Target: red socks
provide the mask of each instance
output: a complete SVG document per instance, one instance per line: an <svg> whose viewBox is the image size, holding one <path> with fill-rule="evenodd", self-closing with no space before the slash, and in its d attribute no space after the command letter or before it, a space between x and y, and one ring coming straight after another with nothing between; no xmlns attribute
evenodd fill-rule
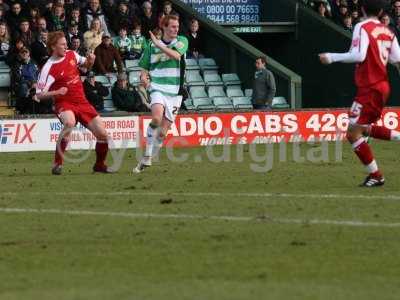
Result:
<svg viewBox="0 0 400 300"><path fill-rule="evenodd" d="M62 138L60 142L61 143L57 143L56 148L54 160L54 164L57 165L61 165L63 164L63 160L64 154L68 144L68 140Z"/></svg>
<svg viewBox="0 0 400 300"><path fill-rule="evenodd" d="M104 166L105 164L106 157L108 152L108 142L106 141L97 141L95 149L96 153L96 166Z"/></svg>
<svg viewBox="0 0 400 300"><path fill-rule="evenodd" d="M360 138L355 142L352 145L354 151L366 168L368 173L372 176L375 177L381 177L382 175L379 170L376 162L374 159L373 154L370 147L367 143L364 138Z"/></svg>

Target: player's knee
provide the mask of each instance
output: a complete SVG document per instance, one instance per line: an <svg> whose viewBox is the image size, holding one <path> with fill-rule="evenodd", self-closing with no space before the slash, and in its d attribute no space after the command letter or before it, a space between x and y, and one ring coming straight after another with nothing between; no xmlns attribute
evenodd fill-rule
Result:
<svg viewBox="0 0 400 300"><path fill-rule="evenodd" d="M75 127L75 121L70 119L66 120L63 123L65 129L73 129L71 128Z"/></svg>
<svg viewBox="0 0 400 300"><path fill-rule="evenodd" d="M356 142L361 136L361 134L357 131L351 128L349 128L346 133L346 137L349 142L352 143Z"/></svg>
<svg viewBox="0 0 400 300"><path fill-rule="evenodd" d="M96 136L97 140L103 141L107 141L108 139L108 135L106 131L105 130L103 131L98 132L94 135Z"/></svg>
<svg viewBox="0 0 400 300"><path fill-rule="evenodd" d="M161 124L162 118L160 117L153 117L151 123L154 127L159 127Z"/></svg>

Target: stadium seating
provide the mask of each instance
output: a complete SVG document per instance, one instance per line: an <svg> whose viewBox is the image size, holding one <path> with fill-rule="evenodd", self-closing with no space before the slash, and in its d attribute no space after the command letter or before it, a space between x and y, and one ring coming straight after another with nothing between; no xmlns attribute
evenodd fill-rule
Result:
<svg viewBox="0 0 400 300"><path fill-rule="evenodd" d="M11 83L10 78L10 68L6 65L4 61L0 61L0 87L9 87Z"/></svg>
<svg viewBox="0 0 400 300"><path fill-rule="evenodd" d="M251 97L253 94L253 90L251 89L245 89L244 93L246 97Z"/></svg>
<svg viewBox="0 0 400 300"><path fill-rule="evenodd" d="M285 98L283 97L274 97L272 103L272 108L277 109L285 109L290 108L290 107Z"/></svg>
<svg viewBox="0 0 400 300"><path fill-rule="evenodd" d="M110 81L107 76L100 75L96 75L98 76L95 76L95 80L98 82L99 82L105 86L107 86L107 87L111 85Z"/></svg>
<svg viewBox="0 0 400 300"><path fill-rule="evenodd" d="M186 64L186 70L200 70L200 67L195 59L187 59L185 60Z"/></svg>
<svg viewBox="0 0 400 300"><path fill-rule="evenodd" d="M230 111L234 109L231 99L227 97L214 97L213 100L216 110L221 111Z"/></svg>
<svg viewBox="0 0 400 300"><path fill-rule="evenodd" d="M140 60L125 60L125 66L127 71L139 71L140 69L139 65L138 67L139 61Z"/></svg>
<svg viewBox="0 0 400 300"><path fill-rule="evenodd" d="M237 74L235 73L231 73L227 74L222 74L222 80L225 86L234 85L240 85L241 83L241 82Z"/></svg>
<svg viewBox="0 0 400 300"><path fill-rule="evenodd" d="M194 100L196 98L208 98L208 96L205 90L204 86L195 86L190 88L190 94L192 99Z"/></svg>
<svg viewBox="0 0 400 300"><path fill-rule="evenodd" d="M195 108L199 111L215 111L215 107L211 99L209 98L193 98L193 104Z"/></svg>
<svg viewBox="0 0 400 300"><path fill-rule="evenodd" d="M200 68L202 71L209 70L218 70L218 67L214 59L210 58L203 58L199 59L199 64Z"/></svg>
<svg viewBox="0 0 400 300"><path fill-rule="evenodd" d="M232 98L233 105L236 110L246 110L253 109L253 106L251 102L251 98L249 97L232 97L231 100Z"/></svg>
<svg viewBox="0 0 400 300"><path fill-rule="evenodd" d="M189 87L192 86L204 86L205 84L203 79L199 72L199 71L196 70L186 71L186 83Z"/></svg>
<svg viewBox="0 0 400 300"><path fill-rule="evenodd" d="M240 97L244 96L243 92L240 87L241 86L229 86L227 89L227 96L230 97Z"/></svg>
<svg viewBox="0 0 400 300"><path fill-rule="evenodd" d="M223 83L219 74L217 73L205 73L204 76L204 81L207 86L221 85L222 87Z"/></svg>
<svg viewBox="0 0 400 300"><path fill-rule="evenodd" d="M130 84L134 86L135 86L139 85L140 81L140 71L132 71L128 73L130 74L129 75L128 79Z"/></svg>
<svg viewBox="0 0 400 300"><path fill-rule="evenodd" d="M193 100L191 99L186 99L184 102L185 106L188 111L192 111L196 110L196 108L193 104Z"/></svg>
<svg viewBox="0 0 400 300"><path fill-rule="evenodd" d="M208 95L210 98L219 97L226 97L225 90L224 92L223 86L210 86L208 89Z"/></svg>

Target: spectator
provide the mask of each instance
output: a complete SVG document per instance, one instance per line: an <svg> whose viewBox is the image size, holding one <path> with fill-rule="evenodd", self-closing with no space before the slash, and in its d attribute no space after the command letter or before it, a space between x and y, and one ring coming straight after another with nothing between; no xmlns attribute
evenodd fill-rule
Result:
<svg viewBox="0 0 400 300"><path fill-rule="evenodd" d="M4 22L0 22L0 61L5 61L10 47L10 38L8 28L6 23Z"/></svg>
<svg viewBox="0 0 400 300"><path fill-rule="evenodd" d="M133 59L132 54L132 41L127 35L127 29L123 27L121 27L119 31L119 35L114 39L114 46L118 51L122 59Z"/></svg>
<svg viewBox="0 0 400 300"><path fill-rule="evenodd" d="M380 19L381 23L388 27L390 26L391 21L390 16L389 14L385 12L386 13L383 13L380 17Z"/></svg>
<svg viewBox="0 0 400 300"><path fill-rule="evenodd" d="M161 29L160 28L156 28L152 30L152 32L158 40L161 40L162 38L163 33Z"/></svg>
<svg viewBox="0 0 400 300"><path fill-rule="evenodd" d="M123 69L123 66L121 58L117 49L112 45L110 35L105 34L102 39L102 43L95 49L94 53L96 56L94 67L95 72L99 74L108 75L115 72L114 63L117 65L118 73L121 73Z"/></svg>
<svg viewBox="0 0 400 300"><path fill-rule="evenodd" d="M38 8L36 7L31 7L30 10L29 21L30 19L30 27L31 29L34 33L37 32L38 26L38 20L40 16L40 12Z"/></svg>
<svg viewBox="0 0 400 300"><path fill-rule="evenodd" d="M71 39L71 45L70 49L76 52L80 55L85 57L85 51L82 47L81 42L81 40L79 36L73 36Z"/></svg>
<svg viewBox="0 0 400 300"><path fill-rule="evenodd" d="M41 31L38 40L32 43L31 47L32 51L32 57L40 69L43 65L44 65L49 57L48 48L47 50L48 31Z"/></svg>
<svg viewBox="0 0 400 300"><path fill-rule="evenodd" d="M255 65L256 67L255 78L253 86L252 102L255 109L263 109L270 108L272 104L272 101L275 96L276 91L275 80L274 76L266 67L267 62L265 57L260 57L256 59Z"/></svg>
<svg viewBox="0 0 400 300"><path fill-rule="evenodd" d="M112 28L114 32L119 32L120 28L124 27L126 28L130 28L132 27L132 23L136 20L136 16L132 14L129 10L128 2L123 0L118 4L118 9L113 17Z"/></svg>
<svg viewBox="0 0 400 300"><path fill-rule="evenodd" d="M158 18L158 24L157 24L159 28L162 28L162 19L166 16L170 14L178 14L173 10L172 5L173 4L169 1L165 1L163 4L161 13L160 14Z"/></svg>
<svg viewBox="0 0 400 300"><path fill-rule="evenodd" d="M18 38L22 39L25 45L28 47L32 44L35 39L35 37L33 33L30 29L30 24L28 20L26 19L21 19L21 21L19 25L19 31L15 33L17 34L15 36Z"/></svg>
<svg viewBox="0 0 400 300"><path fill-rule="evenodd" d="M345 15L342 21L343 27L346 31L353 32L353 23L352 16L349 14Z"/></svg>
<svg viewBox="0 0 400 300"><path fill-rule="evenodd" d="M400 40L400 17L398 17L395 19L395 23L393 27L392 27L395 33L398 40Z"/></svg>
<svg viewBox="0 0 400 300"><path fill-rule="evenodd" d="M28 45L25 45L23 40L19 38L17 38L10 48L6 57L6 64L11 68L17 63L19 59L20 53L19 53L21 49L26 47Z"/></svg>
<svg viewBox="0 0 400 300"><path fill-rule="evenodd" d="M64 7L62 5L58 4L53 6L52 11L50 15L50 21L49 23L50 31L65 31L66 27L66 23Z"/></svg>
<svg viewBox="0 0 400 300"><path fill-rule="evenodd" d="M83 19L81 16L79 7L75 6L76 7L73 7L70 13L69 15L68 13L67 24L68 22L69 26L76 25L78 26L78 31L81 32L86 32L88 27L86 27Z"/></svg>
<svg viewBox="0 0 400 300"><path fill-rule="evenodd" d="M198 59L204 57L203 52L203 48L204 42L201 33L199 33L199 23L197 19L192 19L190 22L190 27L189 32L187 36L189 44L187 55L188 58Z"/></svg>
<svg viewBox="0 0 400 300"><path fill-rule="evenodd" d="M140 58L144 50L147 45L146 37L142 35L141 28L141 24L139 23L134 23L131 37L132 45L132 55L134 59L136 59Z"/></svg>
<svg viewBox="0 0 400 300"><path fill-rule="evenodd" d="M10 29L14 29L18 28L19 25L24 17L24 15L22 11L22 7L20 3L18 2L14 2L11 7L11 11L8 11L6 15L6 17L7 23Z"/></svg>
<svg viewBox="0 0 400 300"><path fill-rule="evenodd" d="M4 22L7 23L6 17L6 13L3 6L4 5L0 5L0 22Z"/></svg>
<svg viewBox="0 0 400 300"><path fill-rule="evenodd" d="M100 45L102 41L102 37L104 33L101 29L101 23L100 19L96 18L94 18L91 22L90 26L90 30L85 32L83 36L84 42L84 46L87 51L92 52L96 49L96 47Z"/></svg>
<svg viewBox="0 0 400 300"><path fill-rule="evenodd" d="M96 110L96 111L100 112L104 110L104 97L108 95L109 91L107 87L103 86L100 82L97 82L95 78L95 74L91 71L90 71L87 76L84 82L83 81L84 90L86 97L91 104L93 105Z"/></svg>
<svg viewBox="0 0 400 300"><path fill-rule="evenodd" d="M0 5L3 9L5 13L6 12L9 11L10 7L4 0L0 0Z"/></svg>
<svg viewBox="0 0 400 300"><path fill-rule="evenodd" d="M330 13L327 8L327 3L322 1L318 1L320 2L315 2L315 9L320 16L322 17L329 18L331 17Z"/></svg>
<svg viewBox="0 0 400 300"><path fill-rule="evenodd" d="M117 80L112 89L112 97L114 105L117 109L130 112L138 112L142 111L142 103L138 94L134 88L130 86L127 80L127 76L124 72L117 75Z"/></svg>
<svg viewBox="0 0 400 300"><path fill-rule="evenodd" d="M144 36L148 39L150 37L149 32L156 28L158 24L158 21L156 16L153 12L152 8L152 4L148 1L144 1L142 7L142 14L141 18L142 32Z"/></svg>
<svg viewBox="0 0 400 300"><path fill-rule="evenodd" d="M360 14L359 10L354 10L353 12L352 10L351 16L352 14L353 26L355 26L359 21L360 23Z"/></svg>
<svg viewBox="0 0 400 300"><path fill-rule="evenodd" d="M151 111L151 102L149 90L150 86L150 77L148 73L147 73L143 75L142 74L142 79L140 83L135 89L139 96L141 101L141 107L140 111L146 112L144 111Z"/></svg>
<svg viewBox="0 0 400 300"><path fill-rule="evenodd" d="M32 61L30 57L30 53L28 48L22 48L19 53L18 62L12 67L11 72L11 80L12 84L11 87L16 97L16 106L18 110L22 111L26 108L28 104L31 104L31 101L28 101L30 89L34 88L38 78L38 67Z"/></svg>
<svg viewBox="0 0 400 300"><path fill-rule="evenodd" d="M349 10L347 4L341 4L339 7L339 14L337 18L336 17L335 21L337 24L342 24L343 19L348 13L349 15Z"/></svg>
<svg viewBox="0 0 400 300"><path fill-rule="evenodd" d="M39 36L39 32L45 30L47 31L47 29L48 31L46 18L42 17L39 17L37 20L37 27L35 32L36 36Z"/></svg>
<svg viewBox="0 0 400 300"><path fill-rule="evenodd" d="M89 0L89 3L85 10L83 15L86 19L85 25L88 27L92 25L92 20L96 18L99 19L100 23L101 30L110 35L109 31L105 16L101 8L99 0Z"/></svg>
<svg viewBox="0 0 400 300"><path fill-rule="evenodd" d="M65 36L67 41L68 46L69 48L71 47L71 43L72 37L77 36L82 40L83 38L82 34L79 30L79 27L77 23L73 23L68 26L68 30Z"/></svg>
<svg viewBox="0 0 400 300"><path fill-rule="evenodd" d="M393 2L392 9L392 25L394 26L396 25L396 21L399 16L400 18L400 0L396 0Z"/></svg>

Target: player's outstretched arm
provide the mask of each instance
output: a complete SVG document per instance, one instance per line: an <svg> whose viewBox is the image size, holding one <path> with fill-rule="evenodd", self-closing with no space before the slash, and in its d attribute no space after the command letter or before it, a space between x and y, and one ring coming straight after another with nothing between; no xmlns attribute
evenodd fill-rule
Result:
<svg viewBox="0 0 400 300"><path fill-rule="evenodd" d="M171 58L179 61L181 58L181 53L180 53L177 51L167 47L161 44L160 40L157 39L154 34L150 31L149 32L150 36L152 41L154 45Z"/></svg>
<svg viewBox="0 0 400 300"><path fill-rule="evenodd" d="M41 92L36 94L32 97L33 100L39 102L42 100L50 99L51 98L55 96L64 95L67 93L68 89L65 87L61 87L60 89L52 91Z"/></svg>
<svg viewBox="0 0 400 300"><path fill-rule="evenodd" d="M359 63L364 61L366 57L369 44L369 40L368 35L364 29L362 28L360 24L356 24L355 28L353 33L352 44L349 51L345 53L323 53L319 54L319 58L322 64L330 64L335 62L350 63Z"/></svg>

